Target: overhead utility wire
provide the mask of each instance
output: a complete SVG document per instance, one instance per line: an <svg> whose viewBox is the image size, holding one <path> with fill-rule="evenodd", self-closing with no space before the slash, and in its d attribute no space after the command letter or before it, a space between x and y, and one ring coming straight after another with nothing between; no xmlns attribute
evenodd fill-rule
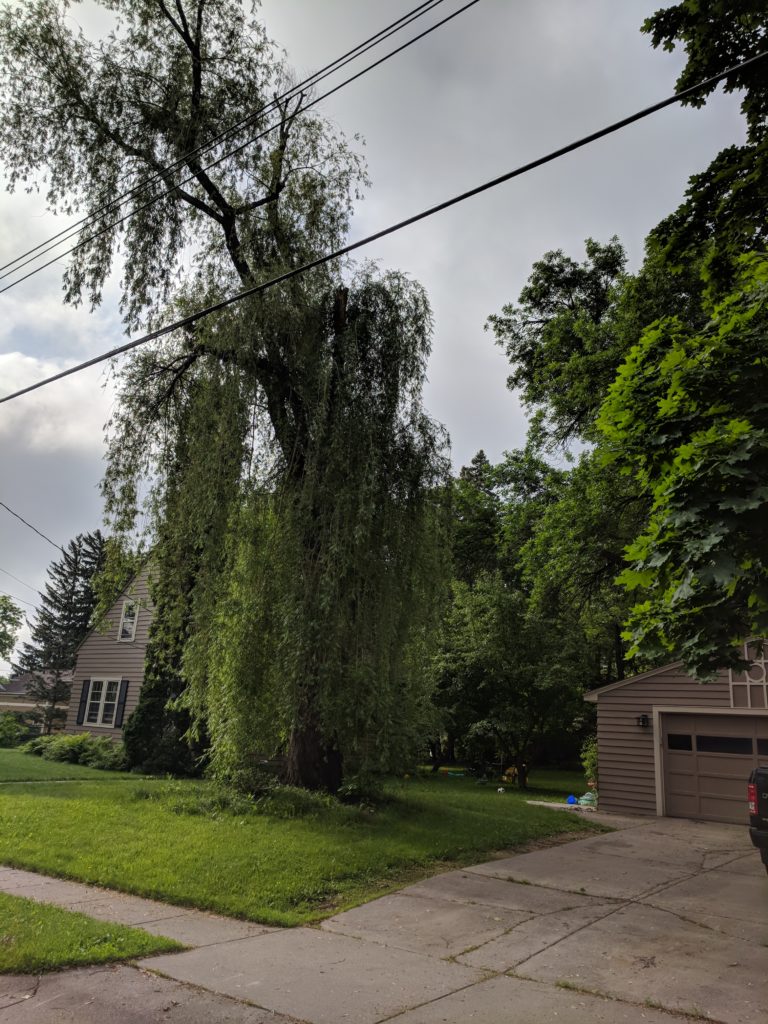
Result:
<svg viewBox="0 0 768 1024"><path fill-rule="evenodd" d="M3 508L46 541L53 546L64 553L64 549L58 544L53 541L20 515L8 506L4 502L0 501L0 507Z"/></svg>
<svg viewBox="0 0 768 1024"><path fill-rule="evenodd" d="M644 109L523 165L364 238L284 273L267 281L251 287L165 326L1 398L0 405L53 382L126 352L194 323L243 299L264 291L411 225L590 144L681 100L768 56L766 51L708 78Z"/></svg>
<svg viewBox="0 0 768 1024"><path fill-rule="evenodd" d="M481 0L470 0L465 5L432 26L316 98L301 108L245 141L202 168L199 173L209 171L255 142L265 137L278 127L293 120L347 85L366 74L479 2ZM11 289L91 242L167 197L186 184L196 179L197 174L192 173L165 191L158 194L147 202L128 212L122 217L81 240L69 249L59 253L50 260L42 264L0 289L0 295Z"/></svg>
<svg viewBox="0 0 768 1024"><path fill-rule="evenodd" d="M438 6L443 0L427 0L358 45L275 98L188 153L160 169L148 178L110 200L89 214L0 267L0 281L40 258L58 245L77 234L80 227L108 212L113 208L117 209L139 192L163 181L164 177L194 157L213 147L238 130L249 125L260 115L275 109L280 102L292 99L303 90L311 88L347 64ZM128 173L118 180L127 180Z"/></svg>
<svg viewBox="0 0 768 1024"><path fill-rule="evenodd" d="M18 601L22 603L26 604L35 609L37 606L31 602L27 600L13 595L5 591L0 590L0 594L2 594L14 601Z"/></svg>
<svg viewBox="0 0 768 1024"><path fill-rule="evenodd" d="M14 580L19 583L41 596L42 596L41 592L35 587L27 583L19 578L9 571L4 569L0 566L0 572L10 577Z"/></svg>

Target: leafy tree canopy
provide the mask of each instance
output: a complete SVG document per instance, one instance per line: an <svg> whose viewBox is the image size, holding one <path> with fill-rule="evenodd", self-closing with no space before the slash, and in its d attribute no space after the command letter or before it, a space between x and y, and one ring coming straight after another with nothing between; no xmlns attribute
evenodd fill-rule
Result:
<svg viewBox="0 0 768 1024"><path fill-rule="evenodd" d="M525 596L505 583L500 573L481 573L471 587L458 581L454 585L453 600L444 624L441 644L434 661L438 681L437 704L445 709L450 730L462 736L469 755L489 749L499 754L503 762L517 765L519 785L525 786L525 765L535 744L555 734L561 745L582 711L581 692L588 673L587 648L579 628L568 630L563 623L530 614Z"/></svg>
<svg viewBox="0 0 768 1024"><path fill-rule="evenodd" d="M768 204L768 91L765 87L768 61L763 60L726 78L724 90L741 92L741 108L746 120L747 144L730 146L719 153L707 169L691 178L683 205L655 228L651 237L663 250L669 267L679 271L704 256L710 266L710 286L728 292L732 287L736 256L754 249L765 249L768 233L765 211ZM688 59L676 86L680 90L763 52L768 44L768 12L763 0L687 0L658 11L644 22L643 31L649 34L653 45L670 51L682 43ZM686 100L689 105L702 107L716 85ZM716 237L716 246L708 244Z"/></svg>
<svg viewBox="0 0 768 1024"><path fill-rule="evenodd" d="M4 659L9 658L14 646L18 630L23 620L23 613L8 595L0 595L0 657Z"/></svg>
<svg viewBox="0 0 768 1024"><path fill-rule="evenodd" d="M625 548L645 523L649 503L632 478L620 474L615 466L603 465L600 453L588 452L582 455L574 468L563 476L556 500L543 509L520 555L522 577L531 594L532 605L540 615L579 624L592 648L592 665L589 676L593 685L624 678L629 668L625 644L621 636L631 602L614 581L625 565Z"/></svg>
<svg viewBox="0 0 768 1024"><path fill-rule="evenodd" d="M764 513L768 499L768 381L765 339L768 326L768 259L763 255L741 256L734 270L736 289L721 301L704 300L709 323L701 330L673 316L651 325L629 355L609 393L599 421L614 459L634 475L653 503L649 523L627 550L632 566L620 578L628 589L642 588L643 600L633 609L631 634L636 650L654 658L664 651L683 656L699 675L711 674L718 666L739 661L732 648L749 635L768 633L768 522Z"/></svg>
<svg viewBox="0 0 768 1024"><path fill-rule="evenodd" d="M177 337L128 360L120 374L120 401L110 429L109 462L104 487L109 518L119 536L132 535L144 487L156 565L155 608L146 676L136 720L129 729L134 751L156 749L158 736L168 740L171 760L187 714L197 735L210 734L214 769L232 777L277 749L285 753L290 781L336 789L345 765L379 767L393 763L401 750L394 719L410 702L407 646L429 603L430 580L440 586L434 553L441 536L433 493L444 493L446 470L443 432L424 415L420 397L433 323L424 291L402 275L326 266L196 324ZM262 26L240 0L101 0L115 16L114 29L96 43L77 31L55 0L3 7L0 17L0 137L11 188L45 178L49 206L61 212L82 212L95 218L65 274L65 301L97 303L119 252L123 266L122 308L127 326L171 318L322 255L342 242L354 200L367 178L360 156L328 122L306 107L307 95L278 100L269 114L261 109L284 92L293 77ZM131 197L119 226L103 198L158 175L161 182ZM238 125L203 158L193 153L229 125ZM270 573L269 587L242 589L257 571ZM279 715L264 717L278 687Z"/></svg>
<svg viewBox="0 0 768 1024"><path fill-rule="evenodd" d="M626 258L619 240L614 238L605 246L588 238L586 242L586 260L579 264L560 250L547 253L536 263L517 305L507 304L500 313L489 317L486 327L493 330L497 343L504 348L512 366L507 387L521 390L523 402L530 408L544 408L548 427L556 443L562 444L589 434L599 401L602 383L605 387L612 377L619 358L615 351L615 336L610 327L616 287L623 275Z"/></svg>

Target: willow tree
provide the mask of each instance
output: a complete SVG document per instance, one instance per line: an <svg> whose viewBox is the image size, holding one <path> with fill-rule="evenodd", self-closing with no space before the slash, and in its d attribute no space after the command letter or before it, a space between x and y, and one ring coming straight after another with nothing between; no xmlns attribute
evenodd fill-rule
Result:
<svg viewBox="0 0 768 1024"><path fill-rule="evenodd" d="M119 373L119 405L111 425L105 493L112 528L128 534L135 526L143 491L152 531L156 610L141 704L131 727L137 750L186 732L209 734L214 768L231 776L249 767L256 755L283 747L291 781L336 789L345 768L386 768L398 756L421 702L420 675L412 660L439 577L443 438L419 404L432 323L424 291L401 275L349 268L319 269L194 325L165 344L137 353ZM36 1L3 7L0 24L3 73L0 139L10 187L44 180L50 209L89 217L64 276L64 301L99 304L106 279L118 262L122 273L122 311L128 330L157 323L307 262L341 243L365 170L357 154L296 92L284 99L291 77L261 25L234 0L100 0L115 19L111 32L95 43L72 25L66 2ZM119 215L104 202L134 187ZM231 125L225 140L196 152Z"/></svg>

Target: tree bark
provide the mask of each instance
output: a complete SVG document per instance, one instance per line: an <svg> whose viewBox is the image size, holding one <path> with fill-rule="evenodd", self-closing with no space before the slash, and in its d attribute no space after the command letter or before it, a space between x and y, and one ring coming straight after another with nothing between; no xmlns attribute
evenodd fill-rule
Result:
<svg viewBox="0 0 768 1024"><path fill-rule="evenodd" d="M312 790L324 790L333 794L337 793L341 785L343 776L343 759L340 751L326 741L314 721L298 723L293 729L289 741L288 756L285 775L285 781L289 784Z"/></svg>

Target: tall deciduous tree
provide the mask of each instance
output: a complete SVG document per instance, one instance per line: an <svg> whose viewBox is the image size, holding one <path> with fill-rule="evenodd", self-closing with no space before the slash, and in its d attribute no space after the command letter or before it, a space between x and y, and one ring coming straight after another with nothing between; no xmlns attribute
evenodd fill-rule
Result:
<svg viewBox="0 0 768 1024"><path fill-rule="evenodd" d="M516 765L519 786L525 789L527 764L536 743L555 735L561 746L582 711L581 693L589 672L583 635L577 625L569 630L564 623L531 614L525 595L506 584L500 573L481 573L472 586L456 581L452 604L444 625L442 643L434 663L439 685L437 700L447 714L451 729L462 738L467 752L489 750L506 763Z"/></svg>
<svg viewBox="0 0 768 1024"><path fill-rule="evenodd" d="M589 435L600 401L600 395L612 379L622 354L613 324L617 287L623 278L626 256L617 238L603 245L589 238L586 242L586 260L580 264L559 250L546 253L534 266L517 304L506 304L500 313L489 317L486 329L492 329L498 344L504 348L513 368L507 382L510 389L520 389L526 406L543 412L543 423L556 443L563 444Z"/></svg>
<svg viewBox="0 0 768 1024"><path fill-rule="evenodd" d="M121 378L121 401L113 425L105 495L114 527L127 532L134 526L140 480L150 478L158 580L145 699L165 713L171 700L211 733L215 766L230 774L275 742L288 752L288 778L304 785L337 788L343 763L385 765L398 750L395 709L409 707L404 610L425 598L434 563L412 545L432 520L445 471L441 433L421 411L420 396L432 320L423 290L399 275L352 274L345 287L338 271L322 268L191 327L183 336L131 359ZM22 8L6 7L0 20L0 43L5 69L0 136L12 186L45 171L50 205L83 212L94 217L65 276L66 299L98 301L118 247L124 255L122 307L128 327L176 315L311 260L340 243L365 172L361 160L325 120L305 110L306 96L278 100L270 114L260 109L285 90L291 76L260 25L238 0L101 0L116 16L115 29L96 45L74 30L53 0L35 0ZM273 647L256 649L268 607L254 606L237 581L268 565L281 613ZM117 226L103 199L154 174L161 180L128 200L130 219ZM246 726L260 720L273 686L280 686L281 713L260 736ZM230 125L237 126L204 157L193 152ZM188 182L163 168L178 161ZM237 153L206 169L229 149Z"/></svg>
<svg viewBox="0 0 768 1024"><path fill-rule="evenodd" d="M723 150L704 172L691 178L685 203L651 233L648 246L661 270L673 280L699 273L700 283L686 309L658 309L624 362L600 418L612 457L634 476L652 504L649 520L627 552L632 566L620 578L637 599L630 624L636 650L653 657L670 652L683 657L689 668L705 679L719 666L738 663L736 649L747 634L768 632L768 568L763 557L768 494L763 485L766 463L765 371L766 233L765 205L768 194L768 94L765 60L733 74L725 83L726 90L741 89L748 143ZM677 85L682 87L760 53L768 37L768 10L756 0L721 0L706 5L687 0L654 13L643 25L655 45L670 49L681 42L689 58ZM706 93L689 102L703 106Z"/></svg>
<svg viewBox="0 0 768 1024"><path fill-rule="evenodd" d="M711 285L729 292L734 280L735 257L751 249L762 250L768 241L768 222L764 214L768 203L768 115L767 62L763 59L733 74L724 81L725 91L741 93L741 109L746 121L747 137L746 144L730 146L720 152L705 170L691 177L683 204L651 232L652 241L664 251L667 271L679 271L705 257ZM649 34L653 45L671 51L682 45L688 58L675 88L683 89L764 52L768 38L768 13L764 0L684 0L659 10L644 22L643 31ZM688 104L700 108L720 85L713 85L684 101Z"/></svg>
<svg viewBox="0 0 768 1024"><path fill-rule="evenodd" d="M768 258L755 255L740 258L734 292L719 302L709 301L705 307L708 323L699 331L677 318L665 318L648 328L621 368L602 411L600 422L614 458L633 472L653 503L649 522L627 550L632 564L621 576L624 586L641 594L631 618L636 649L651 656L671 651L703 677L725 664L738 664L735 647L745 636L768 634L768 483L768 421L766 349L768 330Z"/></svg>
<svg viewBox="0 0 768 1024"><path fill-rule="evenodd" d="M23 613L8 595L0 595L0 657L5 660L10 656L16 640L16 636L23 620Z"/></svg>

